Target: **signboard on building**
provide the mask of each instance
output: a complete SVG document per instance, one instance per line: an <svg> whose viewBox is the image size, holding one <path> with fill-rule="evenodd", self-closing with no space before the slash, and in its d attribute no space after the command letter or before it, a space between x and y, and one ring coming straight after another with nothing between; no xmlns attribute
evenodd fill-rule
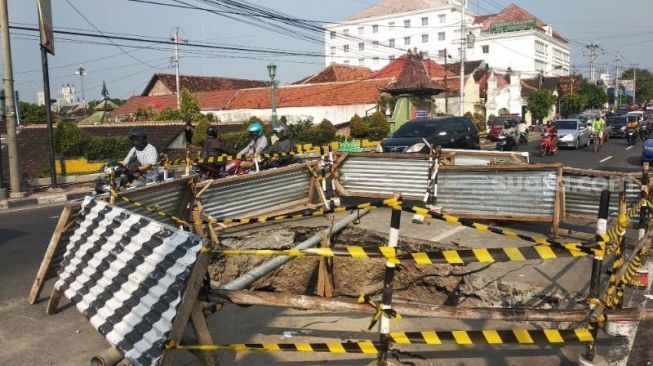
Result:
<svg viewBox="0 0 653 366"><path fill-rule="evenodd" d="M492 34L498 33L511 32L532 29L536 27L536 18L531 19L515 21L500 23L490 24L489 32Z"/></svg>
<svg viewBox="0 0 653 366"><path fill-rule="evenodd" d="M50 0L37 0L37 5L39 18L40 38L40 43L41 47L49 53L54 55L54 43L53 28L52 19L51 4Z"/></svg>

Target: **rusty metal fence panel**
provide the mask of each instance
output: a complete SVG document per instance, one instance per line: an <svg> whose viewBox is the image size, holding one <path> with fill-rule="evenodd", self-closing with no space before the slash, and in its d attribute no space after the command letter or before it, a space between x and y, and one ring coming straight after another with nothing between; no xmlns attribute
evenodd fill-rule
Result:
<svg viewBox="0 0 653 366"><path fill-rule="evenodd" d="M443 149L442 151L444 155L450 154L452 155L453 165L460 166L480 165L497 164L528 164L530 160L528 152L507 152L499 151L477 150L444 149Z"/></svg>
<svg viewBox="0 0 653 366"><path fill-rule="evenodd" d="M217 219L228 218L242 218L292 207L298 207L309 203L309 189L311 181L311 175L306 165L297 165L286 168L274 169L244 176L211 181L210 186L199 198L206 213ZM198 186L198 190L202 190L203 186Z"/></svg>
<svg viewBox="0 0 653 366"><path fill-rule="evenodd" d="M160 210L169 214L176 215L183 218L187 218L188 214L187 208L188 204L193 197L190 184L197 177L194 175L176 179L166 182L150 185L136 189L120 192L119 197L126 197L145 206L155 206ZM149 212L143 207L136 207L118 198L115 201L115 205L119 207L123 207L137 214L145 216L154 220L175 226L177 223L170 219L153 212Z"/></svg>

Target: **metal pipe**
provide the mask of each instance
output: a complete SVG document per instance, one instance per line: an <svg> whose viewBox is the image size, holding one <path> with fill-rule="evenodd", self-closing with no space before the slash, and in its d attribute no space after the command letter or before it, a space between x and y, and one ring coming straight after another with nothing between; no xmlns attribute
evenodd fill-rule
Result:
<svg viewBox="0 0 653 366"><path fill-rule="evenodd" d="M114 347L110 347L99 354L93 357L90 362L91 366L114 366L123 359L123 355Z"/></svg>
<svg viewBox="0 0 653 366"><path fill-rule="evenodd" d="M220 289L233 290L242 290L260 278L273 271L294 258L289 256L279 256L264 263L253 269L236 279L220 287ZM339 232L352 222L369 213L369 210L361 210L347 216L333 226L331 235ZM329 228L316 234L294 247L293 249L307 249L315 246L323 240L323 234L329 235Z"/></svg>

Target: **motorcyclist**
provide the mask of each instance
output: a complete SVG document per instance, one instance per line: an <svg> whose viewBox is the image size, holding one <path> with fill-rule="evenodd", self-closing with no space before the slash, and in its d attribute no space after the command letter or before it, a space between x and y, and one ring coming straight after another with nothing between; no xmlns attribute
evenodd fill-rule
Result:
<svg viewBox="0 0 653 366"><path fill-rule="evenodd" d="M237 154L242 155L248 155L261 154L265 150L268 145L268 141L264 133L263 125L259 122L254 122L249 125L247 130L251 139L249 143ZM246 158L248 159L243 158L243 160L240 164L240 169L251 169L254 165L253 158L257 157L252 157L252 159Z"/></svg>
<svg viewBox="0 0 653 366"><path fill-rule="evenodd" d="M558 133L557 132L557 128L553 122L553 121L549 120L546 124L542 131L542 138L546 133L550 133L553 139L554 146L557 146L559 141Z"/></svg>
<svg viewBox="0 0 653 366"><path fill-rule="evenodd" d="M527 126L525 121L523 120L521 120L518 124L517 129L518 133L517 136L518 140L523 135L526 142L528 141L528 126Z"/></svg>
<svg viewBox="0 0 653 366"><path fill-rule="evenodd" d="M145 183L157 181L158 170L156 166L158 155L156 148L147 142L147 133L143 127L133 127L129 130L128 137L133 147L128 153L121 163L128 168L129 173L134 179L131 185L144 185Z"/></svg>
<svg viewBox="0 0 653 366"><path fill-rule="evenodd" d="M203 145L202 158L213 157L228 153L226 143L218 137L218 131L217 127L213 126L209 126L206 131L206 136L207 136Z"/></svg>
<svg viewBox="0 0 653 366"><path fill-rule="evenodd" d="M636 118L632 118L631 120L630 117L626 126L626 131L630 130L628 129L633 129L635 134L635 140L636 142L639 134L639 124Z"/></svg>
<svg viewBox="0 0 653 366"><path fill-rule="evenodd" d="M265 150L266 153L275 153L273 154L289 153L294 150L294 145L291 139L289 134L289 130L287 126L283 124L279 124L279 125L273 128L273 132L277 139L274 143Z"/></svg>
<svg viewBox="0 0 653 366"><path fill-rule="evenodd" d="M605 120L602 117L599 113L597 113L593 122L592 123L592 130L596 135L597 140L600 145L602 145L604 141Z"/></svg>

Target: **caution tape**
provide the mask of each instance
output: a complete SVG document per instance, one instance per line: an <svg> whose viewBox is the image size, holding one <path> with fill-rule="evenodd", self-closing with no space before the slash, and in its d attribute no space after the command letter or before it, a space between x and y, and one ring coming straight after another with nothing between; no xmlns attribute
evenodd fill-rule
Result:
<svg viewBox="0 0 653 366"><path fill-rule="evenodd" d="M606 306L613 308L619 305L622 301L625 289L625 285L629 283L635 276L642 263L642 257L647 253L642 248L632 259L629 263L626 271L620 283L616 283L612 286L607 289L606 294L604 301L606 304Z"/></svg>
<svg viewBox="0 0 653 366"><path fill-rule="evenodd" d="M491 232L500 235L543 245L581 252L592 255L599 255L596 253L602 253L602 250L595 248L584 246L584 243L578 242L565 243L540 237L535 237L493 226L482 224L466 219L459 218L454 216L433 212L425 208L415 206L411 207L403 206L402 210L413 213L426 218L434 219L450 223L469 227L482 232Z"/></svg>
<svg viewBox="0 0 653 366"><path fill-rule="evenodd" d="M159 216L168 218L177 223L183 225L190 227L191 226L191 222L178 217L175 215L170 214L164 211L160 210L158 206L148 206L138 202L130 199L124 196L120 196L116 191L111 191L111 196L135 207L144 209L151 213L157 214Z"/></svg>
<svg viewBox="0 0 653 366"><path fill-rule="evenodd" d="M594 341L591 330L586 328L562 330L555 329L533 330L493 330L471 331L441 331L399 332L389 333L390 342L399 345L419 344L430 345L459 345L463 346L480 345L487 346L508 344L521 345L546 344L585 343ZM213 352L218 351L232 351L236 352L251 351L278 352L282 351L299 352L353 353L364 354L375 354L386 351L383 344L379 342L367 341L335 343L251 343L212 345L181 345L169 340L166 344L166 349Z"/></svg>
<svg viewBox="0 0 653 366"><path fill-rule="evenodd" d="M257 157L270 158L277 158L279 157L294 156L298 154L294 152L290 152L288 153L271 153L249 154L237 154L229 155L225 154L217 156L212 156L205 158L197 158L193 159L187 158L167 160L162 160L161 163L165 163L171 165L176 165L184 163L190 163L188 164L196 163L200 164L211 163L218 163Z"/></svg>
<svg viewBox="0 0 653 366"><path fill-rule="evenodd" d="M372 300L370 296L363 293L362 292L358 299L358 303L362 303L370 305L371 307L375 309L375 313L373 314L371 322L367 330L371 330L380 319L382 315L388 318L393 319L398 321L402 319L401 315L392 309L383 309L381 305L373 300Z"/></svg>
<svg viewBox="0 0 653 366"><path fill-rule="evenodd" d="M567 257L580 257L590 255L590 253L572 248L561 248L543 245L524 247L484 248L414 252L398 253L396 248L388 246L373 247L347 246L341 249L325 248L291 249L285 250L263 249L242 249L206 250L215 253L226 255L284 256L298 257L303 256L344 257L356 259L369 259L384 258L395 265L404 262L410 262L419 265L447 264L454 265L461 265L478 262L482 263L507 262L533 260L549 260ZM591 255L602 256L604 252L600 249L590 249Z"/></svg>

